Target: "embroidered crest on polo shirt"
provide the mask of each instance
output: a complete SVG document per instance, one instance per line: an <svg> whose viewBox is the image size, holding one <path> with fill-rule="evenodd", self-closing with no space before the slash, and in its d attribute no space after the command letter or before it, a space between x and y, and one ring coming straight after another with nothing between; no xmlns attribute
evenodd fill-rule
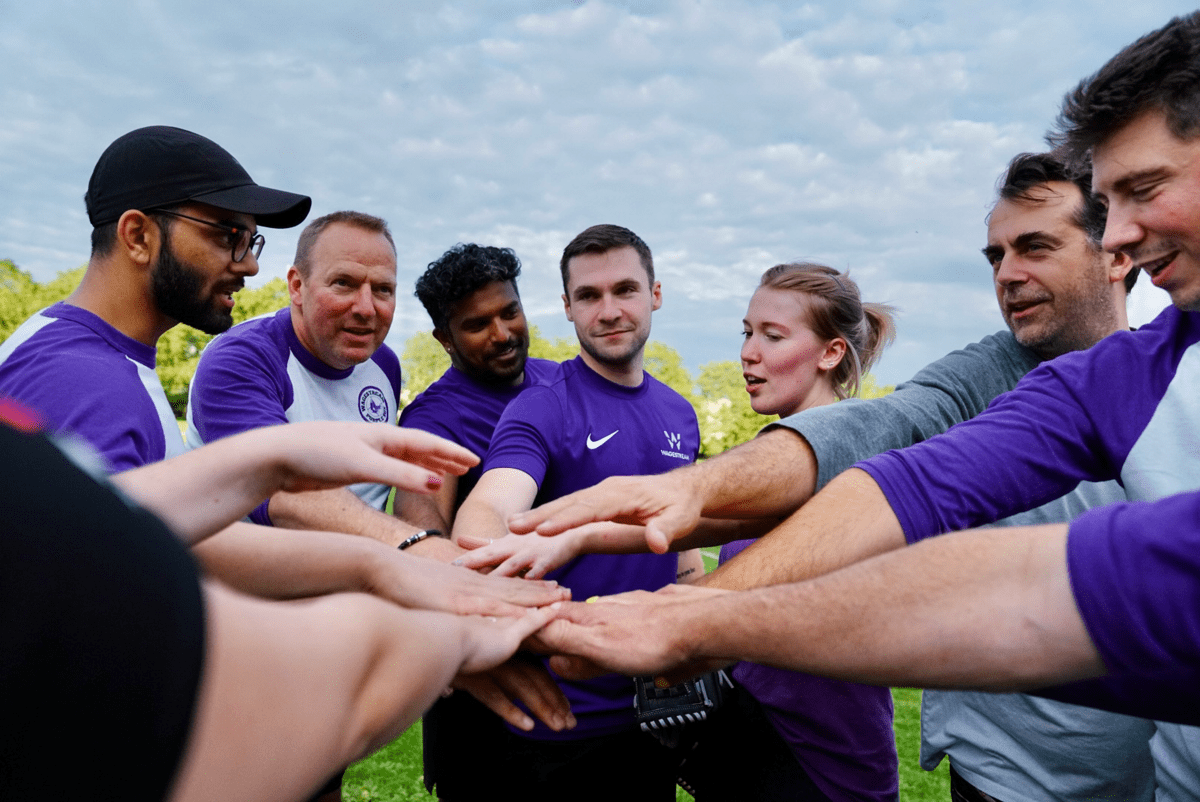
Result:
<svg viewBox="0 0 1200 802"><path fill-rule="evenodd" d="M679 451L682 446L682 435L679 433L673 433L664 430L663 433L667 439L668 449L659 449L662 455L691 462L691 457Z"/></svg>
<svg viewBox="0 0 1200 802"><path fill-rule="evenodd" d="M386 396L376 387L370 386L363 389L359 394L358 405L360 415L366 422L386 422L390 420L389 406Z"/></svg>

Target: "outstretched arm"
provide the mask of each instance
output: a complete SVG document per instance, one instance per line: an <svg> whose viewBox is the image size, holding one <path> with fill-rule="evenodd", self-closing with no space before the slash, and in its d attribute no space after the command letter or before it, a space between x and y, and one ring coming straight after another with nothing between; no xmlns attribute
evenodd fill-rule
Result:
<svg viewBox="0 0 1200 802"><path fill-rule="evenodd" d="M432 492L440 486L442 473L460 474L479 461L470 451L426 433L379 424L316 422L267 427L231 437L174 458L113 476L113 480L131 497L163 518L185 541L196 542L238 519L275 492L321 490L358 482L377 482L419 492Z"/></svg>
<svg viewBox="0 0 1200 802"><path fill-rule="evenodd" d="M712 459L656 476L612 477L592 487L571 494L509 519L508 526L513 532L552 535L588 523L607 520L645 526L647 542L652 550L661 554L696 528L703 516L718 518L767 518L784 516L806 501L813 493L817 469L815 456L805 440L790 429L775 429Z"/></svg>
<svg viewBox="0 0 1200 802"><path fill-rule="evenodd" d="M353 591L366 592L408 608L445 611L460 614L521 615L528 606L541 606L569 598L569 591L553 582L533 582L483 576L474 572L413 556L370 539L329 532L281 529L237 522L197 545L193 551L211 573L242 592L267 598L290 599Z"/></svg>
<svg viewBox="0 0 1200 802"><path fill-rule="evenodd" d="M286 800L308 797L336 770L387 742L423 713L457 674L469 674L494 667L510 657L523 639L554 614L550 609L530 611L520 618L489 619L403 610L362 595L340 595L300 604L284 605L250 599L209 584L205 590L207 616L206 659L192 733L172 797L175 802L209 799Z"/></svg>
<svg viewBox="0 0 1200 802"><path fill-rule="evenodd" d="M690 592L631 594L592 604L573 604L539 636L549 648L585 659L555 658L555 669L571 677L594 672L597 666L626 673L670 674L677 666L712 660L748 660L846 680L886 685L1014 690L1098 676L1105 670L1074 603L1066 568L1066 525L971 531L932 539L903 550L885 554L811 581L736 593Z"/></svg>
<svg viewBox="0 0 1200 802"><path fill-rule="evenodd" d="M516 468L494 468L485 472L458 511L454 524L453 539L456 544L466 535L472 544L502 538L509 533L506 521L510 515L529 509L535 499L538 488L537 482L528 474Z"/></svg>
<svg viewBox="0 0 1200 802"><path fill-rule="evenodd" d="M868 473L852 468L838 477L808 503L735 557L701 580L701 584L709 587L738 590L804 580L830 572L875 555L905 546L906 542L900 524L882 491Z"/></svg>

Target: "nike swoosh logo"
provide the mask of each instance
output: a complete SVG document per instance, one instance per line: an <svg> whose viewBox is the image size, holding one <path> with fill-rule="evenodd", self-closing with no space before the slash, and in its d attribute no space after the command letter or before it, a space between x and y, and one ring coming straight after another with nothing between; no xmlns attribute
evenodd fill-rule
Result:
<svg viewBox="0 0 1200 802"><path fill-rule="evenodd" d="M616 434L620 431L615 429L615 431L604 437L598 440L593 440L590 434L588 435L586 443L588 449L592 450L597 448L604 444Z"/></svg>

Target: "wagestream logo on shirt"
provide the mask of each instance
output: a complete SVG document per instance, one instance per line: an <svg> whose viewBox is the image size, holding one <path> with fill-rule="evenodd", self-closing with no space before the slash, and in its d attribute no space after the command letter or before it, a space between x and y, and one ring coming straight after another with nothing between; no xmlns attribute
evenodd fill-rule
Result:
<svg viewBox="0 0 1200 802"><path fill-rule="evenodd" d="M366 422L386 422L390 421L389 405L387 399L379 389L373 386L365 387L360 393L358 403L360 415Z"/></svg>
<svg viewBox="0 0 1200 802"><path fill-rule="evenodd" d="M681 447L682 434L669 432L663 431L667 441L668 449L660 449L662 455L691 462L691 457L679 451Z"/></svg>

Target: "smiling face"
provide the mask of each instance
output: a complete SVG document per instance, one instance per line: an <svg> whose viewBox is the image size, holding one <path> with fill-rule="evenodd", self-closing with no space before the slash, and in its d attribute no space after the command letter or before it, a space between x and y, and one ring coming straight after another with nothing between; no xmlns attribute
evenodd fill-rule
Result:
<svg viewBox="0 0 1200 802"><path fill-rule="evenodd" d="M322 231L312 250L310 274L305 278L294 265L288 271L289 292L292 304L291 317L296 335L305 348L327 365L339 369L346 369L369 359L382 343L390 327L395 308L396 256L386 236L344 223L333 223Z"/></svg>
<svg viewBox="0 0 1200 802"><path fill-rule="evenodd" d="M992 266L997 298L1004 320L1018 341L1046 359L1071 351L1089 347L1121 326L1119 304L1123 304L1123 293L1114 290L1111 258L1107 258L1087 238L1076 217L1084 197L1073 183L1056 181L1028 190L1035 201L1000 199L988 219L988 246L982 251Z"/></svg>
<svg viewBox="0 0 1200 802"><path fill-rule="evenodd" d="M752 407L759 414L787 416L804 409L837 401L830 373L845 355L846 343L840 337L825 343L809 327L806 294L794 290L760 287L751 299L743 325L744 343L741 350L741 364Z"/></svg>
<svg viewBox="0 0 1200 802"><path fill-rule="evenodd" d="M171 319L210 334L222 333L232 325L233 294L243 287L245 277L258 273L257 259L249 252L239 263L232 260L230 236L225 232L185 219L162 217L160 229L163 233L160 249L150 270L151 289L158 311ZM254 229L254 219L248 215L229 212L200 204L190 204L180 208L180 212L211 222Z"/></svg>
<svg viewBox="0 0 1200 802"><path fill-rule="evenodd" d="M567 292L563 297L567 318L574 323L584 360L592 369L614 381L619 377L629 378L635 375L640 383L643 350L649 336L652 312L661 306L661 289L658 281L650 285L648 273L633 247L621 247L601 253L584 253L570 258Z"/></svg>
<svg viewBox="0 0 1200 802"><path fill-rule="evenodd" d="M1103 243L1105 250L1127 254L1135 267L1142 268L1154 284L1166 290L1177 308L1200 312L1200 137L1182 141L1169 130L1163 113L1148 110L1093 149L1093 189L1109 209Z"/></svg>
<svg viewBox="0 0 1200 802"><path fill-rule="evenodd" d="M527 324L516 288L511 281L494 281L482 287L452 307L446 330L436 329L434 335L450 356L453 365L462 372L483 383L513 386L521 382L530 343Z"/></svg>

